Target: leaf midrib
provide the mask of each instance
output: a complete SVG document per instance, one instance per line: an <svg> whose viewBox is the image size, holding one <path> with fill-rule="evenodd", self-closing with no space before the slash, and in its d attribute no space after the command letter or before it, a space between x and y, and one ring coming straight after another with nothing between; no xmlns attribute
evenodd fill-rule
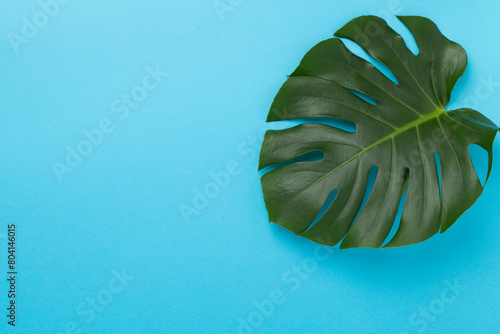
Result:
<svg viewBox="0 0 500 334"><path fill-rule="evenodd" d="M338 166L334 169L326 174L322 177L312 183L308 186L301 191L303 191L309 188L338 170L349 163L362 155L371 149L378 146L387 140L391 140L400 134L405 132L413 127L417 127L421 124L430 120L437 118L446 112L446 110L440 108L432 112L424 115L411 122L391 133L385 136L374 143L366 147Z"/></svg>

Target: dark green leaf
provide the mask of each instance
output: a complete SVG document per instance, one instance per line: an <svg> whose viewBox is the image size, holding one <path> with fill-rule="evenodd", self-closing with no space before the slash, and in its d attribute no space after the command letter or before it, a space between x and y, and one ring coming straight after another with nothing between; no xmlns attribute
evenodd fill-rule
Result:
<svg viewBox="0 0 500 334"><path fill-rule="evenodd" d="M389 27L384 20L374 16L363 16L352 20L334 34L338 37L349 39L359 44L369 55L387 66L396 78L396 84L370 63L351 53L340 39L334 38L323 41L311 49L278 92L268 116L268 121L329 117L354 123L357 130L353 133L323 124L305 123L289 129L267 132L261 149L259 169L288 161L309 152L322 151L325 156L320 160L295 162L283 165L264 174L261 180L269 220L297 234L322 244L334 245L343 239L341 248L356 247L381 247L392 228L403 192L407 192L399 228L386 247L397 247L421 242L440 231L444 232L477 200L483 189L474 169L468 149L471 144L476 144L487 150L489 157L488 177L492 166L492 146L498 127L484 116L472 109L445 110L455 83L464 72L467 64L466 54L461 46L445 38L431 20L422 17L410 16L398 17L414 36L420 52L416 56L408 49L402 37ZM369 171L373 165L379 167L373 188L365 204L361 209L367 187ZM331 194L338 189L336 198L316 223L311 226ZM441 165L441 189L435 157L436 151ZM362 93L375 101L374 105L357 96L354 92Z"/></svg>

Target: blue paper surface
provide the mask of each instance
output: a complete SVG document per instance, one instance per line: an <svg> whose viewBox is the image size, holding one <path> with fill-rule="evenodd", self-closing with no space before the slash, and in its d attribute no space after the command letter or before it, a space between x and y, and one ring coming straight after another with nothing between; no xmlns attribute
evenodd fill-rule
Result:
<svg viewBox="0 0 500 334"><path fill-rule="evenodd" d="M499 333L498 300L500 296L500 218L498 213L500 141L494 141L496 160L490 180L479 200L450 230L415 246L384 250L323 248L268 222L257 170L259 149L265 130L281 126L264 123L275 93L308 50L356 16L369 14L380 15L407 38L405 29L394 15L421 15L433 19L445 36L465 47L470 64L454 90L449 108L473 107L500 125L499 5L497 1L328 1L258 1L242 0L144 1L29 1L2 3L0 14L0 228L0 333L483 333ZM8 325L7 225L16 224L16 327ZM481 175L485 175L485 159L476 163Z"/></svg>

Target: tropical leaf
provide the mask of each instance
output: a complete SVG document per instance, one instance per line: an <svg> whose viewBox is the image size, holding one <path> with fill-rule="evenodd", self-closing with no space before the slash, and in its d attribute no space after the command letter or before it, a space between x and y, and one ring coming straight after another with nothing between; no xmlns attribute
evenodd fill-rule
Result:
<svg viewBox="0 0 500 334"><path fill-rule="evenodd" d="M396 247L420 242L439 232L444 232L477 200L483 189L470 157L469 146L476 143L489 153L488 178L492 167L492 146L498 127L478 112L471 109L445 110L455 83L464 72L467 64L467 55L460 45L445 38L430 19L414 16L398 16L399 20L411 31L419 48L419 55L414 55L407 47L403 39L380 18L373 16L363 16L352 20L336 32L335 36L356 42L372 57L388 67L397 80L397 84L380 72L375 66L350 52L338 37L322 41L311 49L279 90L271 107L267 121L305 119L306 123L284 130L271 130L266 133L260 155L259 169L267 167L271 170L262 176L261 183L270 221L306 238L322 244L334 245L343 239L340 248L359 247L381 247L391 231L402 195L407 192L397 233L384 247ZM325 117L352 122L357 127L354 133L328 125L308 122L312 119ZM308 153L322 150L324 157L314 161L289 161ZM370 168L377 166L377 176L364 206L361 208L367 190ZM335 200L326 210L322 209L330 195L336 195ZM375 104L370 103L362 94L372 98ZM439 178L436 153L441 167ZM320 210L325 213L319 218Z"/></svg>

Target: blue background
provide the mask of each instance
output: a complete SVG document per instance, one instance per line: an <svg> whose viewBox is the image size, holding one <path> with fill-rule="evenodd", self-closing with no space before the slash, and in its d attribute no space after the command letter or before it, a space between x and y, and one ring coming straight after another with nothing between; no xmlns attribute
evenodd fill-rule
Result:
<svg viewBox="0 0 500 334"><path fill-rule="evenodd" d="M235 333L239 332L281 333L499 333L498 300L500 296L500 219L497 213L500 184L498 160L482 197L449 231L415 246L383 250L334 248L331 254L309 241L268 223L257 171L257 155L264 131L271 126L264 122L274 95L308 49L358 15L380 14L411 43L403 26L388 14L421 15L432 18L447 37L461 44L469 55L469 66L453 93L450 109L472 105L499 125L500 87L498 1L454 1L450 4L436 1L232 1L231 9L219 14L211 0L183 1L73 1L59 5L58 12L44 23L39 2L32 0L0 5L0 257L5 258L7 224L17 223L18 270L17 333ZM107 118L113 129L78 165L59 179L54 170L54 162L64 163L68 147L74 149L85 139L83 132L95 129ZM142 83L150 66L169 73L126 118L113 110L112 103ZM202 191L212 180L211 175L226 170L229 164L233 174L227 185L188 218L181 213L182 204L192 207L196 189ZM15 50L8 34L22 35L23 18L33 21L33 15L43 24ZM1 320L0 331L12 331L5 316L7 283L3 277L0 284ZM119 286L115 278L121 272L128 278L118 291L110 292L109 285ZM486 79L495 82L490 93L481 86ZM1 276L5 277L6 261L0 259ZM495 140L495 155L500 158L500 143ZM484 175L484 162L478 164Z"/></svg>

